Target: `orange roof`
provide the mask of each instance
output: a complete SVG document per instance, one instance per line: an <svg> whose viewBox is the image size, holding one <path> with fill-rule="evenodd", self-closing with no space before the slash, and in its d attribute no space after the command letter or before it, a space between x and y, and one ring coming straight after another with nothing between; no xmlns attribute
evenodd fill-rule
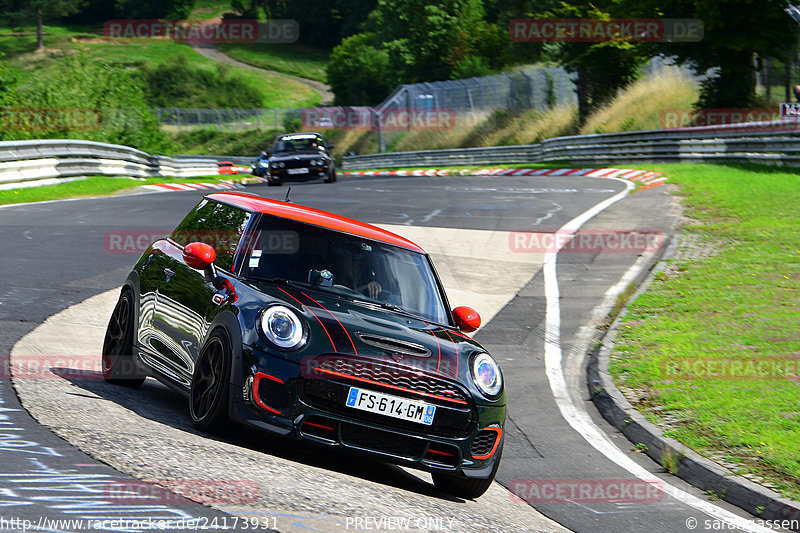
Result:
<svg viewBox="0 0 800 533"><path fill-rule="evenodd" d="M413 242L398 235L369 224L321 210L284 201L278 201L244 193L221 192L207 195L207 198L228 204L249 211L267 214L327 228L406 248L415 251L424 253L423 249Z"/></svg>

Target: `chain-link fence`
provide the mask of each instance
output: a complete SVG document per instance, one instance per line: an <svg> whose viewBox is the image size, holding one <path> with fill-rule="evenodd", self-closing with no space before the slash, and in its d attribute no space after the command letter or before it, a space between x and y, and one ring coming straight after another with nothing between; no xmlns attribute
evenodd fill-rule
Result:
<svg viewBox="0 0 800 533"><path fill-rule="evenodd" d="M398 88L383 102L373 109L379 115L389 115L398 110L409 113L444 110L459 116L481 116L485 113L500 109L510 110L546 109L560 105L575 105L577 101L574 75L559 67L529 68L514 72L476 78L402 85ZM292 129L303 116L301 109L215 109L174 108L155 108L159 125L182 129L213 127L222 130L272 129Z"/></svg>
<svg viewBox="0 0 800 533"><path fill-rule="evenodd" d="M502 109L511 110L534 109L542 110L559 105L573 105L577 103L577 96L574 75L561 68L555 67L539 68L530 68L515 72L475 78L401 85L393 94L377 107L378 112L399 108L411 110L449 109L459 114Z"/></svg>
<svg viewBox="0 0 800 533"><path fill-rule="evenodd" d="M154 108L159 124L163 126L173 127L177 129L187 129L212 127L224 131L237 131L255 129L290 129L294 126L293 122L299 120L301 110L288 108L224 109L176 108Z"/></svg>
<svg viewBox="0 0 800 533"><path fill-rule="evenodd" d="M758 68L757 85L757 92L766 102L789 102L800 101L795 95L793 90L796 85L800 84L800 63L797 52L787 52L788 57L786 61L764 58L758 58L756 64Z"/></svg>

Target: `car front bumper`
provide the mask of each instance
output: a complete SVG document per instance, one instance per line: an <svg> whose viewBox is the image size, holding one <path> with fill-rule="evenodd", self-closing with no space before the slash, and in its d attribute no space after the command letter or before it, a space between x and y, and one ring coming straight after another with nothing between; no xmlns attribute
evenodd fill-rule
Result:
<svg viewBox="0 0 800 533"><path fill-rule="evenodd" d="M474 478L488 478L502 452L505 406L483 406L472 401L468 408L468 422L459 424L456 420L463 421L463 409L450 409L444 405L437 405L437 416L431 426L401 421L384 415L366 413L344 406L336 392L337 388L352 386L347 379L326 380L328 387L320 387L320 380L304 378L300 364L257 351L245 349L241 382L232 386L231 417L246 425L341 451L370 455L385 461L430 471L449 473ZM371 385L358 382L359 387L382 392L380 384ZM310 384L315 384L320 393L313 397L308 394Z"/></svg>

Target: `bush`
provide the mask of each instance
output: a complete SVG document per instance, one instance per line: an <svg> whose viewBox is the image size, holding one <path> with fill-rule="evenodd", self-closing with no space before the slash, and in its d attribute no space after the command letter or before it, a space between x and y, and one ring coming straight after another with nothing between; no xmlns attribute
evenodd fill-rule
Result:
<svg viewBox="0 0 800 533"><path fill-rule="evenodd" d="M334 48L326 70L328 81L335 95L335 105L373 105L378 103L388 95L394 86L389 63L389 56L386 51L377 49L372 45L373 37L370 33L362 33L344 39L340 45Z"/></svg>
<svg viewBox="0 0 800 533"><path fill-rule="evenodd" d="M230 73L230 68L223 64L217 64L217 71L194 68L188 64L184 55L172 56L168 61L157 66L145 66L143 70L147 85L147 99L151 106L158 107L236 108L253 108L260 107L262 103L262 95L258 89L247 84Z"/></svg>
<svg viewBox="0 0 800 533"><path fill-rule="evenodd" d="M74 108L98 110L102 115L102 123L98 129L80 130L63 129L58 131L8 131L5 138L10 140L44 138L67 138L91 140L131 146L150 153L159 154L169 151L170 144L165 134L161 131L154 115L150 110L145 97L144 80L134 72L110 65L90 60L86 55L68 56L39 73L16 92L15 99L19 107L54 109Z"/></svg>

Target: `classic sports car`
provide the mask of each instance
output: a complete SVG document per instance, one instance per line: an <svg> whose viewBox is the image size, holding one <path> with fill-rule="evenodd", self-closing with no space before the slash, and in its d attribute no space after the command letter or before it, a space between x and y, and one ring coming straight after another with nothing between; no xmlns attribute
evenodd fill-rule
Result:
<svg viewBox="0 0 800 533"><path fill-rule="evenodd" d="M506 407L502 374L497 364L479 344L464 334L480 327L480 316L467 306L451 309L429 256L413 242L374 226L319 210L242 193L224 192L209 194L181 222L170 237L152 243L127 277L108 326L102 353L103 375L109 382L138 387L148 374L188 397L190 417L197 428L214 433L225 432L234 423L430 471L439 490L471 499L485 493L496 473L501 456Z"/></svg>
<svg viewBox="0 0 800 533"><path fill-rule="evenodd" d="M322 177L326 183L336 182L336 174L335 161L329 151L334 147L327 142L322 134L315 132L305 132L303 133L284 134L276 137L272 150L268 151L269 157L269 185L280 185L283 181L292 180L299 180L306 181Z"/></svg>
<svg viewBox="0 0 800 533"><path fill-rule="evenodd" d="M217 162L218 170L218 174L235 175L239 173L238 167L233 163L229 161L223 161Z"/></svg>

